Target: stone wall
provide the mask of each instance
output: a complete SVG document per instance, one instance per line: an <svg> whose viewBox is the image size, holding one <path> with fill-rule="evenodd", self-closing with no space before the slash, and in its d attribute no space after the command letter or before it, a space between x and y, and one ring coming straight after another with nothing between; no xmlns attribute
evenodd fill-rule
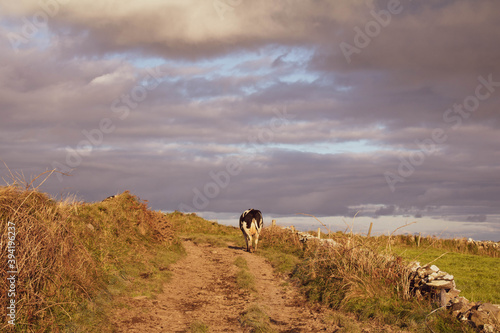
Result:
<svg viewBox="0 0 500 333"><path fill-rule="evenodd" d="M326 244L334 246L336 246L338 243L332 239L322 239L320 235L320 232L318 230L318 236L315 236L311 234L304 232L298 231L292 226L283 229L288 230L298 235L300 241L304 243L308 242L309 241L316 241L322 244Z"/></svg>
<svg viewBox="0 0 500 333"><path fill-rule="evenodd" d="M480 249L487 249L492 248L500 251L500 242L486 241L476 241L471 238L470 237L467 241L468 244L473 244L477 246L479 250Z"/></svg>
<svg viewBox="0 0 500 333"><path fill-rule="evenodd" d="M446 272L440 271L438 267L434 265L428 265L422 266L417 262L413 262L410 266L410 293L416 297L421 298L425 297L435 301L442 307L448 309L458 320L467 322L474 328L480 332L500 332L500 305L488 303L476 302L470 302L464 297L459 297L460 291L456 287L454 277Z"/></svg>

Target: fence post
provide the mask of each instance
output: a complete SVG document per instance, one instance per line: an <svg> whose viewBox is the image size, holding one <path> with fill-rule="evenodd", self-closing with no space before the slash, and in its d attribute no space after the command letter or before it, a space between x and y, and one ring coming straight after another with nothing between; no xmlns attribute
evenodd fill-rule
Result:
<svg viewBox="0 0 500 333"><path fill-rule="evenodd" d="M317 237L319 239L321 239L321 234L320 227L318 228Z"/></svg>
<svg viewBox="0 0 500 333"><path fill-rule="evenodd" d="M370 237L371 235L372 228L373 226L373 222L371 222L370 225L367 237Z"/></svg>
<svg viewBox="0 0 500 333"><path fill-rule="evenodd" d="M421 234L419 231L419 234L417 242L417 247L421 246L420 245L421 238Z"/></svg>
<svg viewBox="0 0 500 333"><path fill-rule="evenodd" d="M272 225L273 227L276 226L276 220L273 219L272 221Z"/></svg>

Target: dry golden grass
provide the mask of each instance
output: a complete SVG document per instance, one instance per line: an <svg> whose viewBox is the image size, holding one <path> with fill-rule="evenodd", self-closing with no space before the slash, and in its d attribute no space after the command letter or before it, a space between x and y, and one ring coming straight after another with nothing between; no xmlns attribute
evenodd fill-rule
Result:
<svg viewBox="0 0 500 333"><path fill-rule="evenodd" d="M12 185L0 187L0 250L3 258L7 258L8 248L8 222L14 223L16 231L15 244L15 257L17 264L16 299L16 329L22 331L58 331L64 322L72 322L80 306L87 301L92 302L96 296L105 291L110 278L121 267L125 266L131 255L147 257L154 244L172 245L175 241L173 227L164 214L149 210L144 202L126 192L112 199L97 203L81 203L74 200L58 202L28 186L22 187L18 182ZM4 277L0 282L0 304L7 304L7 282ZM6 277L8 269L6 263L0 265L0 275ZM1 317L6 319L6 307L2 306L0 312ZM9 328L7 321L3 321L0 330Z"/></svg>
<svg viewBox="0 0 500 333"><path fill-rule="evenodd" d="M16 229L16 247L15 256L17 263L17 293L16 302L17 314L16 323L29 326L33 321L50 325L56 321L52 309L63 309L75 301L71 298L65 297L67 286L71 284L77 287L77 292L88 296L90 289L97 288L95 275L96 271L94 261L81 245L74 241L74 236L64 223L63 213L56 203L44 194L35 191L21 190L14 186L0 188L0 206L1 234L0 247L3 255L7 252L7 221L15 223ZM7 290L6 279L1 279L0 284L0 290ZM6 304L6 292L1 292L0 297L2 304ZM5 265L1 265L2 276L7 276ZM5 317L5 307L2 307L2 317Z"/></svg>
<svg viewBox="0 0 500 333"><path fill-rule="evenodd" d="M294 254L300 256L302 253L304 246L302 242L300 242L298 235L280 227L276 226L271 226L262 229L259 240L259 246L266 249L273 249L274 251L278 251L290 254Z"/></svg>
<svg viewBox="0 0 500 333"><path fill-rule="evenodd" d="M401 259L378 252L373 244L370 244L369 240L354 236L346 236L336 239L337 246L309 246L303 256L307 259L299 267L297 273L308 287L310 296L336 308L345 308L355 300L370 299L386 295L396 295L403 299L408 299L408 269L401 263Z"/></svg>

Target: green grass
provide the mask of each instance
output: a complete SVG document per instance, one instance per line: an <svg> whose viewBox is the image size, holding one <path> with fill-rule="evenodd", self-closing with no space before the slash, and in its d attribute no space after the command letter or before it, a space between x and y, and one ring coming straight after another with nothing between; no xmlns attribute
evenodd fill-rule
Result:
<svg viewBox="0 0 500 333"><path fill-rule="evenodd" d="M209 326L204 323L201 321L197 320L190 325L190 332L193 333L207 333L211 330L209 330Z"/></svg>
<svg viewBox="0 0 500 333"><path fill-rule="evenodd" d="M238 268L248 270L248 264L246 260L246 259L241 256L239 256L235 259L234 263Z"/></svg>
<svg viewBox="0 0 500 333"><path fill-rule="evenodd" d="M500 267L500 259L486 256L450 252L448 253L442 250L430 248L426 249L417 249L413 248L397 247L394 252L409 260L414 260L419 261L422 265L432 261L440 270L445 271L454 276L457 287L461 291L460 295L465 297L471 301L475 301L490 302L496 304L500 304L500 281L499 277Z"/></svg>
<svg viewBox="0 0 500 333"><path fill-rule="evenodd" d="M237 286L241 289L253 292L256 292L256 286L255 279L254 275L249 272L247 261L242 256L238 256L234 262L235 266L239 268L239 270L236 274L236 280Z"/></svg>
<svg viewBox="0 0 500 333"><path fill-rule="evenodd" d="M300 261L300 258L296 255L292 254L284 253L278 250L274 250L269 248L265 248L267 249L262 250L259 254L264 256L272 265L276 272L283 274L288 274L292 272Z"/></svg>
<svg viewBox="0 0 500 333"><path fill-rule="evenodd" d="M166 217L174 226L175 231L178 236L182 238L191 240L197 244L209 244L216 247L226 247L230 245L242 247L246 244L239 228L229 226L225 226L212 221L208 221L200 217L193 213L189 214L184 214L175 210L175 212L165 214Z"/></svg>
<svg viewBox="0 0 500 333"><path fill-rule="evenodd" d="M181 236L186 235L201 234L208 235L229 236L230 239L236 239L236 237L243 238L239 228L221 225L216 222L206 220L193 213L189 214L186 214L176 211L172 213L165 214L169 221L173 223L176 233Z"/></svg>
<svg viewBox="0 0 500 333"><path fill-rule="evenodd" d="M236 275L236 282L239 288L241 289L255 292L256 291L255 278L249 271L245 270L239 270Z"/></svg>
<svg viewBox="0 0 500 333"><path fill-rule="evenodd" d="M263 241L259 241L259 249L258 254L264 256L278 273L285 274L290 274L301 260L304 253L304 245L299 241L298 236L278 227L269 227L263 229L260 237Z"/></svg>
<svg viewBox="0 0 500 333"><path fill-rule="evenodd" d="M240 322L243 327L249 328L251 333L277 333L277 331L272 328L269 316L265 312L258 304L253 304L247 308L243 313L240 318Z"/></svg>
<svg viewBox="0 0 500 333"><path fill-rule="evenodd" d="M359 333L363 332L362 329L357 321L353 320L353 318L346 315L340 312L335 312L325 317L324 322L329 323L335 327L336 327L335 332L342 333Z"/></svg>

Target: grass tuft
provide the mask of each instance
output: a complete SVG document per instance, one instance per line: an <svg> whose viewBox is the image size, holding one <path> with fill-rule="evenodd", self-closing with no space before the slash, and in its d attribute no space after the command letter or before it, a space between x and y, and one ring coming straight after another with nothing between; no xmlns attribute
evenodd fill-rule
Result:
<svg viewBox="0 0 500 333"><path fill-rule="evenodd" d="M197 320L191 324L190 327L190 332L193 333L208 333L209 331L209 326L201 321Z"/></svg>
<svg viewBox="0 0 500 333"><path fill-rule="evenodd" d="M235 259L234 263L236 267L243 269L248 270L248 265L246 259L241 256L239 256Z"/></svg>
<svg viewBox="0 0 500 333"><path fill-rule="evenodd" d="M243 312L240 318L240 322L243 327L249 328L251 333L274 333L277 331L272 328L269 316L265 312L258 304L253 304Z"/></svg>
<svg viewBox="0 0 500 333"><path fill-rule="evenodd" d="M325 318L324 321L336 327L335 332L344 333L361 333L362 331L357 321L341 312L334 312Z"/></svg>
<svg viewBox="0 0 500 333"><path fill-rule="evenodd" d="M239 288L244 290L256 292L256 286L255 279L254 275L249 272L247 261L242 257L240 256L235 259L234 263L240 270L236 274L236 283Z"/></svg>

